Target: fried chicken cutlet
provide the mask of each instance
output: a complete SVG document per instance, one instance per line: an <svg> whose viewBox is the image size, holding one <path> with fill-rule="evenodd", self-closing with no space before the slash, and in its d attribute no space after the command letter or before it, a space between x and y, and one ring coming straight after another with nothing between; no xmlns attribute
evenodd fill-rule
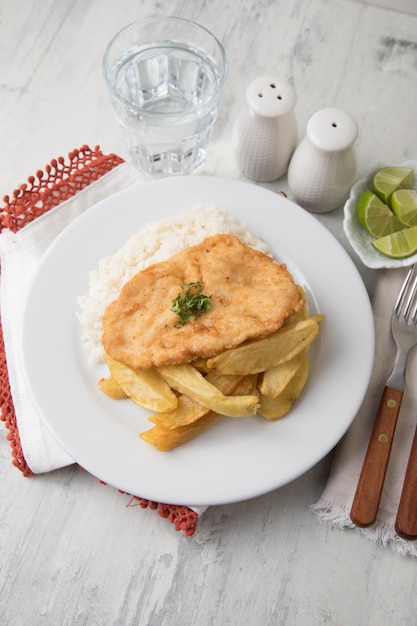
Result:
<svg viewBox="0 0 417 626"><path fill-rule="evenodd" d="M302 308L304 303L297 286L284 264L280 264L267 255L248 246L232 235L220 234L207 238L199 244L186 249L163 262L154 264L141 271L124 285L118 298L107 307L103 320L103 343L106 353L114 359L141 370L156 366L186 363L202 357L212 357L227 349L235 347L247 340L266 336L279 329L287 318ZM197 282L201 283L204 294L210 297L210 307L207 312L183 325L177 325L178 317L171 309L173 300L178 296L181 286Z"/></svg>

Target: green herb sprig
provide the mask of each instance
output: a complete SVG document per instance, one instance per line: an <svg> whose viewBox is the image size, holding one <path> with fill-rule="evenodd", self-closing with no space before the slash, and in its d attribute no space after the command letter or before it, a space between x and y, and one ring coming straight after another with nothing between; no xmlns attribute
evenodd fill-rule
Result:
<svg viewBox="0 0 417 626"><path fill-rule="evenodd" d="M209 310L211 306L211 296L208 296L202 293L203 287L202 283L198 281L183 285L180 286L181 290L176 298L172 302L171 311L178 315L179 319L175 326L179 327L184 325L189 322L192 318L197 318Z"/></svg>

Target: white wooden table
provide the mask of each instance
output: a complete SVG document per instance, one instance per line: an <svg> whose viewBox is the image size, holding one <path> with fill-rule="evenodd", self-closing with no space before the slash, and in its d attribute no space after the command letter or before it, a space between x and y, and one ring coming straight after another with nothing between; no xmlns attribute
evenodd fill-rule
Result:
<svg viewBox="0 0 417 626"><path fill-rule="evenodd" d="M290 485L251 501L209 508L200 520L196 534L188 539L152 511L128 506L129 498L74 466L25 480L12 465L6 429L0 424L0 623L5 626L123 625L206 626L326 625L349 626L397 624L411 626L417 623L417 562L372 544L353 531L328 530L308 511L325 486L330 458L326 459ZM309 116L324 106L340 106L355 115L361 132L357 143L360 175L378 161L397 163L417 156L417 4L416 0L359 2L352 0L249 0L245 2L153 0L0 0L0 197L7 194L52 159L86 143L124 156L124 149L102 79L101 58L106 41L123 25L150 14L174 14L194 19L214 31L226 46L230 70L207 169L210 173L240 178L231 156L230 133L247 84L258 75L273 73L293 81L298 95L296 113L301 136ZM353 254L342 232L342 209L319 218ZM376 273L366 269L353 257L371 293ZM285 179L266 185L275 190L286 189Z"/></svg>

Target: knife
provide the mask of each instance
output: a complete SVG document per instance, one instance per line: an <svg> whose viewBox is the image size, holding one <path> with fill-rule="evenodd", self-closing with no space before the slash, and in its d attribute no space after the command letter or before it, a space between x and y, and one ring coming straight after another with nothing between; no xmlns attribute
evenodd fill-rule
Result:
<svg viewBox="0 0 417 626"><path fill-rule="evenodd" d="M407 467L401 496L397 512L395 523L395 529L398 535L407 540L413 539L417 539L417 426L416 428Z"/></svg>

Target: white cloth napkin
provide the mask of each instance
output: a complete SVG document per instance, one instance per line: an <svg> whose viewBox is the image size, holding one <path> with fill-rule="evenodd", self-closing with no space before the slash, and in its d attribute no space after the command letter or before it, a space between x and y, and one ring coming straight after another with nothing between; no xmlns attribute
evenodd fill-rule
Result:
<svg viewBox="0 0 417 626"><path fill-rule="evenodd" d="M1 311L3 331L10 385L22 448L27 465L36 474L50 471L74 463L73 459L60 447L47 429L33 406L25 385L20 356L20 346L21 318L28 287L41 259L43 254L54 239L71 221L100 200L138 181L138 174L129 164L123 163L66 201L27 225L16 233L4 229L0 235L1 283Z"/></svg>
<svg viewBox="0 0 417 626"><path fill-rule="evenodd" d="M123 163L67 200L27 225L16 233L4 230L0 235L1 283L0 297L3 335L11 390L22 449L27 464L34 474L43 473L73 464L74 460L67 453L56 441L44 424L33 405L25 384L20 354L20 345L21 319L28 287L44 253L57 235L75 218L102 199L133 184L147 181L128 163ZM188 505L200 516L208 507Z"/></svg>
<svg viewBox="0 0 417 626"><path fill-rule="evenodd" d="M406 541L395 534L394 524L409 455L417 421L417 349L410 352L407 369L405 390L378 514L376 524L367 528L356 528L351 521L349 515L367 446L382 392L393 366L396 352L395 343L391 335L390 324L391 313L404 279L408 270L382 270L377 283L373 301L373 305L376 334L376 350L374 366L368 390L360 410L351 427L336 449L325 489L320 499L311 509L323 523L340 528L352 528L374 542L389 547L401 554L417 557L417 542Z"/></svg>

